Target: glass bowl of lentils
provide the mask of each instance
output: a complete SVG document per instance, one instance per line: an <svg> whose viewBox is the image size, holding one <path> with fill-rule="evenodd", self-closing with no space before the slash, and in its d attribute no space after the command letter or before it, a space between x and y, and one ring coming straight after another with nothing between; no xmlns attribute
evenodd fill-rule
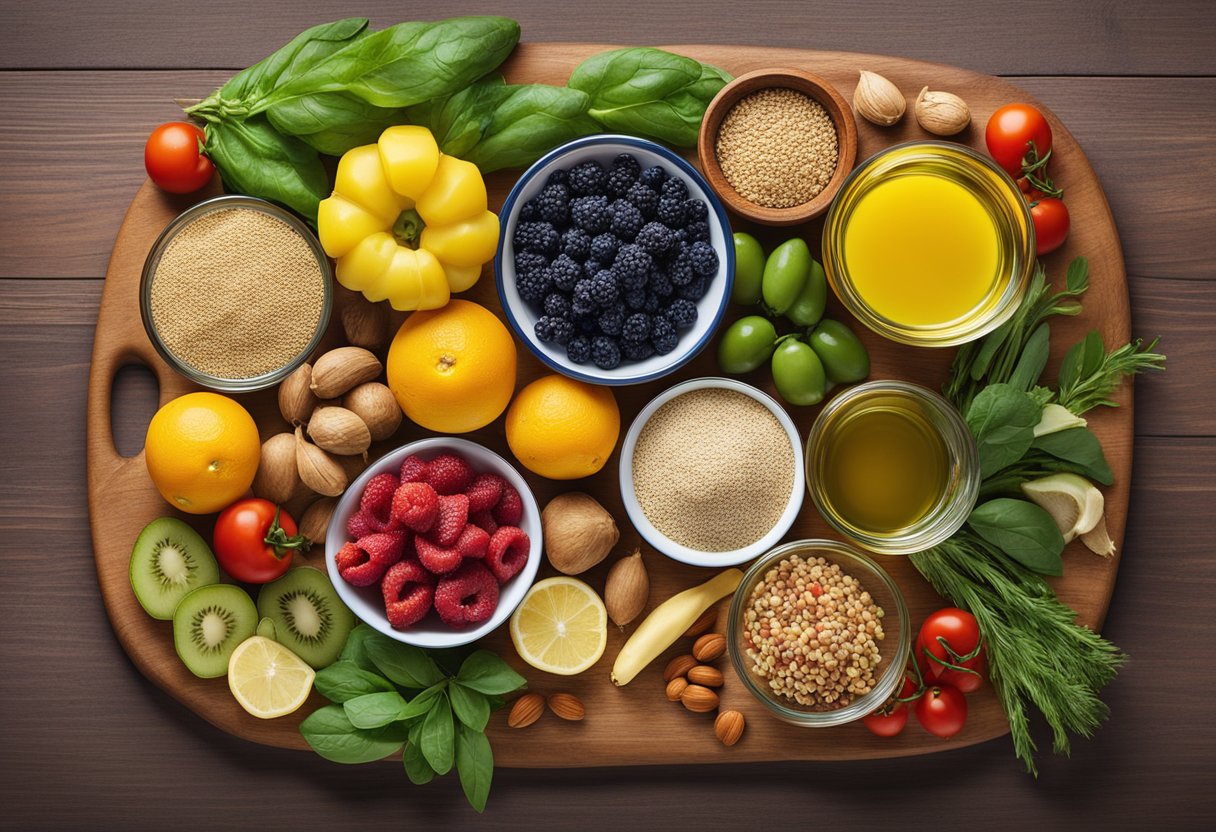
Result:
<svg viewBox="0 0 1216 832"><path fill-rule="evenodd" d="M904 678L911 640L907 609L898 586L874 560L846 544L825 540L803 540L783 544L757 560L745 574L733 598L729 613L728 648L732 665L746 688L777 717L792 724L811 727L826 727L854 721L876 710L895 692Z"/></svg>

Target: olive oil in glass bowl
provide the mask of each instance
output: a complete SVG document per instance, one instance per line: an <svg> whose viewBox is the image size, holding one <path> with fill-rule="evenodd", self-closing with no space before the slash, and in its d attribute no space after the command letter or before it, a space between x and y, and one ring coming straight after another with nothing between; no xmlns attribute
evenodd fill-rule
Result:
<svg viewBox="0 0 1216 832"><path fill-rule="evenodd" d="M977 498L980 481L977 449L971 434L958 411L945 400L926 388L905 382L885 380L859 385L835 397L821 412L810 430L806 457L808 490L820 514L832 527L866 549L882 554L903 555L925 550L949 537L964 523Z"/></svg>

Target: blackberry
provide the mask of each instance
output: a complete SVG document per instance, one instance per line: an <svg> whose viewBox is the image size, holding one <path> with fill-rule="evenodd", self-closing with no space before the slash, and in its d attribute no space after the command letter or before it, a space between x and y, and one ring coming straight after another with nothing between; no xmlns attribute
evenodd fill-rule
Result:
<svg viewBox="0 0 1216 832"><path fill-rule="evenodd" d="M634 343L622 342L622 351L625 359L632 361L641 361L650 358L654 353L654 348L649 341Z"/></svg>
<svg viewBox="0 0 1216 832"><path fill-rule="evenodd" d="M697 275L689 250L682 248L669 265L667 271L668 276L673 284L677 287L684 287L693 282Z"/></svg>
<svg viewBox="0 0 1216 832"><path fill-rule="evenodd" d="M572 311L570 298L565 294L558 291L554 291L549 293L544 299L543 308L545 315L559 319L569 319L572 315Z"/></svg>
<svg viewBox="0 0 1216 832"><path fill-rule="evenodd" d="M586 259L590 255L591 236L581 228L573 227L568 229L562 234L561 243L561 252L574 260L580 262Z"/></svg>
<svg viewBox="0 0 1216 832"><path fill-rule="evenodd" d="M672 235L675 246L679 247L687 243L691 242L688 238L688 233L686 227L680 227L672 230Z"/></svg>
<svg viewBox="0 0 1216 832"><path fill-rule="evenodd" d="M575 334L575 325L571 320L562 318L552 319L552 338L553 342L559 345L566 345Z"/></svg>
<svg viewBox="0 0 1216 832"><path fill-rule="evenodd" d="M583 279L575 286L572 301L572 311L575 316L589 316L597 309L592 293L593 280Z"/></svg>
<svg viewBox="0 0 1216 832"><path fill-rule="evenodd" d="M601 369L607 370L614 369L620 364L621 357L620 348L615 338L600 335L592 339L591 346L591 358L594 364Z"/></svg>
<svg viewBox="0 0 1216 832"><path fill-rule="evenodd" d="M596 235L607 230L611 221L608 198L604 196L584 196L572 200L570 204L571 223L592 235Z"/></svg>
<svg viewBox="0 0 1216 832"><path fill-rule="evenodd" d="M653 259L637 245L631 243L621 247L616 256L613 266L625 289L636 289L645 285L654 266Z"/></svg>
<svg viewBox="0 0 1216 832"><path fill-rule="evenodd" d="M620 336L627 313L627 309L623 301L617 301L616 303L608 307L601 312L597 321L600 330L604 335Z"/></svg>
<svg viewBox="0 0 1216 832"><path fill-rule="evenodd" d="M673 229L682 228L686 222L686 214L685 201L679 198L664 196L660 198L656 214L656 219Z"/></svg>
<svg viewBox="0 0 1216 832"><path fill-rule="evenodd" d="M708 216L708 208L705 202L700 199L694 198L689 198L685 203L686 214L690 222L695 221L706 220Z"/></svg>
<svg viewBox="0 0 1216 832"><path fill-rule="evenodd" d="M637 179L640 172L640 166L635 158L629 154L619 154L614 161L612 168L606 177L606 189L609 194L620 197L625 195Z"/></svg>
<svg viewBox="0 0 1216 832"><path fill-rule="evenodd" d="M681 298L672 301L664 314L667 319L678 329L685 329L690 327L696 322L698 314L696 305L693 301Z"/></svg>
<svg viewBox="0 0 1216 832"><path fill-rule="evenodd" d="M556 169L547 177L545 186L559 185L568 186L569 178L568 171L561 169Z"/></svg>
<svg viewBox="0 0 1216 832"><path fill-rule="evenodd" d="M651 331L650 341L656 353L660 355L665 355L671 352L677 345L679 338L673 323L664 316L658 316L653 319Z"/></svg>
<svg viewBox="0 0 1216 832"><path fill-rule="evenodd" d="M537 198L539 202L540 219L555 225L564 225L568 223L569 217L569 190L565 184L552 184L545 187Z"/></svg>
<svg viewBox="0 0 1216 832"><path fill-rule="evenodd" d="M655 191L658 192L667 178L667 175L664 169L658 166L653 166L643 171L639 176L639 181L643 184Z"/></svg>
<svg viewBox="0 0 1216 832"><path fill-rule="evenodd" d="M646 305L647 293L644 288L640 288L625 291L624 298L627 309L631 311L639 311Z"/></svg>
<svg viewBox="0 0 1216 832"><path fill-rule="evenodd" d="M673 233L667 226L660 222L651 221L645 224L640 230L635 238L634 242L652 257L663 257L671 249L675 242Z"/></svg>
<svg viewBox="0 0 1216 832"><path fill-rule="evenodd" d="M716 273L719 265L719 259L713 248L707 242L699 241L691 244L688 252L694 271L702 277L707 277Z"/></svg>
<svg viewBox="0 0 1216 832"><path fill-rule="evenodd" d="M707 220L696 220L688 224L684 230L686 239L690 242L709 242L710 238L710 229Z"/></svg>
<svg viewBox="0 0 1216 832"><path fill-rule="evenodd" d="M588 278L593 277L608 267L603 264L599 261L594 259L589 259L584 263L583 270Z"/></svg>
<svg viewBox="0 0 1216 832"><path fill-rule="evenodd" d="M630 202L624 199L617 199L612 205L613 214L610 227L612 232L623 240L633 240L643 225L644 219L639 209Z"/></svg>
<svg viewBox="0 0 1216 832"><path fill-rule="evenodd" d="M544 221L522 222L517 225L513 239L514 248L518 251L530 251L540 253L551 257L556 255L560 242L560 236L552 224Z"/></svg>
<svg viewBox="0 0 1216 832"><path fill-rule="evenodd" d="M675 292L675 287L670 278L664 270L655 270L651 275L647 285L647 289L662 298L670 298Z"/></svg>
<svg viewBox="0 0 1216 832"><path fill-rule="evenodd" d="M637 312L625 318L620 338L625 342L637 343L648 340L651 335L651 318L647 313Z"/></svg>
<svg viewBox="0 0 1216 832"><path fill-rule="evenodd" d="M534 332L537 338L543 342L549 342L553 340L553 318L546 316L541 316L534 325Z"/></svg>
<svg viewBox="0 0 1216 832"><path fill-rule="evenodd" d="M619 279L612 269L606 269L599 272L592 281L590 292L593 299L600 307L610 306L618 300L621 290L621 285Z"/></svg>
<svg viewBox="0 0 1216 832"><path fill-rule="evenodd" d="M637 179L641 172L641 167L636 157L629 153L621 153L613 161L613 170L622 170L629 173L633 179Z"/></svg>
<svg viewBox="0 0 1216 832"><path fill-rule="evenodd" d="M646 299L642 311L651 316L656 316L660 314L665 305L665 300L652 290L648 290Z"/></svg>
<svg viewBox="0 0 1216 832"><path fill-rule="evenodd" d="M591 239L589 256L602 264L608 264L612 263L621 245L621 240L609 231L598 235Z"/></svg>
<svg viewBox="0 0 1216 832"><path fill-rule="evenodd" d="M593 312L576 318L574 324L576 331L580 334L592 337L600 333L597 317L593 309Z"/></svg>
<svg viewBox="0 0 1216 832"><path fill-rule="evenodd" d="M568 176L569 187L574 194L581 196L587 196L600 194L604 193L605 179L605 172L603 166L596 160L581 163L570 169Z"/></svg>
<svg viewBox="0 0 1216 832"><path fill-rule="evenodd" d="M683 180L677 177L670 177L662 184L661 197L668 197L685 201L689 199L689 195L686 185Z"/></svg>
<svg viewBox="0 0 1216 832"><path fill-rule="evenodd" d="M514 264L517 275L527 274L544 268L549 265L549 258L540 253L525 251L517 251L514 256Z"/></svg>
<svg viewBox="0 0 1216 832"><path fill-rule="evenodd" d="M553 287L550 268L544 268L516 276L517 289L521 298L528 303L540 304Z"/></svg>
<svg viewBox="0 0 1216 832"><path fill-rule="evenodd" d="M583 335L578 335L571 338L566 346L568 359L572 362L580 364L587 362L590 358L591 354L591 342L589 338Z"/></svg>
<svg viewBox="0 0 1216 832"><path fill-rule="evenodd" d="M696 280L678 289L678 297L692 301L700 300L704 295L708 287L708 279L699 276Z"/></svg>
<svg viewBox="0 0 1216 832"><path fill-rule="evenodd" d="M535 197L524 202L520 209L519 218L521 221L528 222L535 221L540 219L540 207L538 198Z"/></svg>
<svg viewBox="0 0 1216 832"><path fill-rule="evenodd" d="M553 286L560 291L569 293L573 291L575 286L584 276L583 268L572 258L566 254L561 254L548 266Z"/></svg>
<svg viewBox="0 0 1216 832"><path fill-rule="evenodd" d="M653 217L658 206L659 196L654 190L638 182L634 182L626 193L624 198L634 205L641 213L643 217L648 219Z"/></svg>

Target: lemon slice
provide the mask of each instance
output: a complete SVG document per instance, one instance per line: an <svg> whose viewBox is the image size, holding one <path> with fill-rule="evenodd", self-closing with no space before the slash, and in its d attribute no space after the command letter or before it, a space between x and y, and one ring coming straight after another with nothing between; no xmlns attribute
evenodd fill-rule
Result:
<svg viewBox="0 0 1216 832"><path fill-rule="evenodd" d="M305 702L312 687L316 672L306 663L283 645L261 636L253 636L239 644L231 656L228 667L229 686L238 703L248 712L257 718L268 719L283 716L295 711Z"/></svg>
<svg viewBox="0 0 1216 832"><path fill-rule="evenodd" d="M530 665L540 670L559 675L574 675L589 669L603 654L607 640L607 611L599 595L586 583L570 577L555 577L540 581L531 588L512 616L510 623L511 638L520 657Z"/></svg>

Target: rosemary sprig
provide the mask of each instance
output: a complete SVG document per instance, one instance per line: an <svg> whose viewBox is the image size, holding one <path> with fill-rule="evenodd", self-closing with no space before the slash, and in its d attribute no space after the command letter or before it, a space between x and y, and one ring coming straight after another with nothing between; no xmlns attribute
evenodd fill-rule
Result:
<svg viewBox="0 0 1216 832"><path fill-rule="evenodd" d="M1159 341L1155 339L1146 345L1139 339L1104 354L1099 367L1087 375L1074 379L1062 379L1057 402L1078 416L1098 406L1118 406L1108 398L1125 377L1151 370L1163 370L1166 356L1152 351Z"/></svg>

